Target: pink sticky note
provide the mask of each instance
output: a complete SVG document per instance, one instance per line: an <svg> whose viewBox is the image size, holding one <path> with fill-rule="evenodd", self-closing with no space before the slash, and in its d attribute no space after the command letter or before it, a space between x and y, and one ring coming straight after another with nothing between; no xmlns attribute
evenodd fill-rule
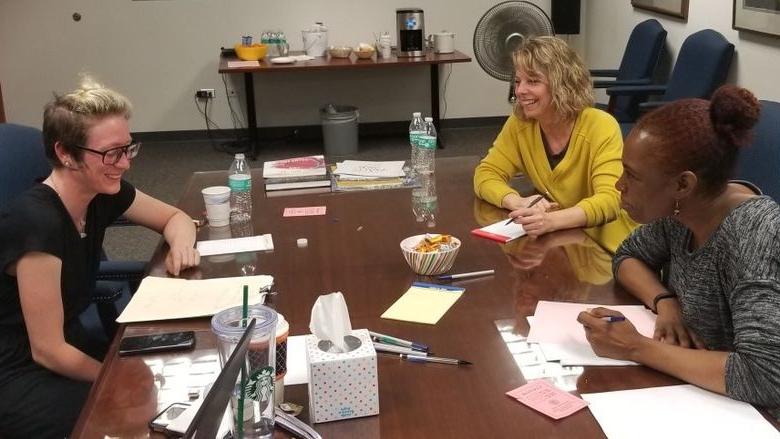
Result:
<svg viewBox="0 0 780 439"><path fill-rule="evenodd" d="M311 207L291 207L285 208L283 213L283 217L313 216L322 215L326 215L326 206L313 206Z"/></svg>
<svg viewBox="0 0 780 439"><path fill-rule="evenodd" d="M518 388L508 392L506 394L516 399L529 407L557 420L570 415L587 406L587 402L582 399L577 397L557 388L545 380L539 380L532 381Z"/></svg>

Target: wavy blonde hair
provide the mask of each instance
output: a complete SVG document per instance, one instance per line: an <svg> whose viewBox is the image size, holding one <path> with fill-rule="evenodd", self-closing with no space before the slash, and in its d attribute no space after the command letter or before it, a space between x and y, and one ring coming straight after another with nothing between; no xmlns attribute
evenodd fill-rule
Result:
<svg viewBox="0 0 780 439"><path fill-rule="evenodd" d="M61 142L65 150L77 161L81 161L84 152L74 146L85 146L87 142L87 131L96 122L104 117L117 115L130 119L132 107L128 99L117 92L104 86L87 74L82 74L79 89L63 95L55 94L53 100L47 104L44 110L43 125L43 137L47 158L53 167L62 167L53 147L57 141Z"/></svg>
<svg viewBox="0 0 780 439"><path fill-rule="evenodd" d="M592 106L594 101L590 74L580 56L562 40L555 37L544 36L527 39L513 52L513 62L516 70L524 70L531 76L542 76L547 79L552 97L552 104L557 114L564 120L573 120L585 109ZM515 115L522 120L527 120L520 105L516 103L513 110Z"/></svg>

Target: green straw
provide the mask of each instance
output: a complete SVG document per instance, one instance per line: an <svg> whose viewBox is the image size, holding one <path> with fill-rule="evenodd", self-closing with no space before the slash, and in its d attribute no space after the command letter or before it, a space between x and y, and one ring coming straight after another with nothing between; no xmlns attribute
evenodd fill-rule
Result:
<svg viewBox="0 0 780 439"><path fill-rule="evenodd" d="M243 365L241 371L240 393L239 395L238 418L237 427L238 439L243 439L244 395L245 391L246 371L245 365ZM243 292L242 315L242 327L246 327L246 320L248 317L248 285L243 285Z"/></svg>

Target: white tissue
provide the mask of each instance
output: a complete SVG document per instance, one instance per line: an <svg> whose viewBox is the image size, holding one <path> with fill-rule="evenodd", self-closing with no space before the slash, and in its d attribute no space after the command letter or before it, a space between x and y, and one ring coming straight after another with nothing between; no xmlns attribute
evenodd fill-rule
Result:
<svg viewBox="0 0 780 439"><path fill-rule="evenodd" d="M344 336L351 334L352 328L347 305L341 292L335 292L327 295L321 295L317 300L313 306L311 314L310 327L311 332L320 340L329 340L342 352L349 352Z"/></svg>

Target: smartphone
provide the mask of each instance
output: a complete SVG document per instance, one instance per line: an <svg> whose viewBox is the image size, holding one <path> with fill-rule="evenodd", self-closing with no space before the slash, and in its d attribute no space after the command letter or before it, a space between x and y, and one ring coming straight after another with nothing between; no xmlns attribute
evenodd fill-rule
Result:
<svg viewBox="0 0 780 439"><path fill-rule="evenodd" d="M166 427L177 418L186 410L191 406L187 403L177 403L172 404L165 409L149 422L149 428L156 432L165 432Z"/></svg>
<svg viewBox="0 0 780 439"><path fill-rule="evenodd" d="M123 356L137 354L158 352L190 349L194 347L195 341L195 335L193 331L180 332L123 337L119 347L119 355Z"/></svg>

